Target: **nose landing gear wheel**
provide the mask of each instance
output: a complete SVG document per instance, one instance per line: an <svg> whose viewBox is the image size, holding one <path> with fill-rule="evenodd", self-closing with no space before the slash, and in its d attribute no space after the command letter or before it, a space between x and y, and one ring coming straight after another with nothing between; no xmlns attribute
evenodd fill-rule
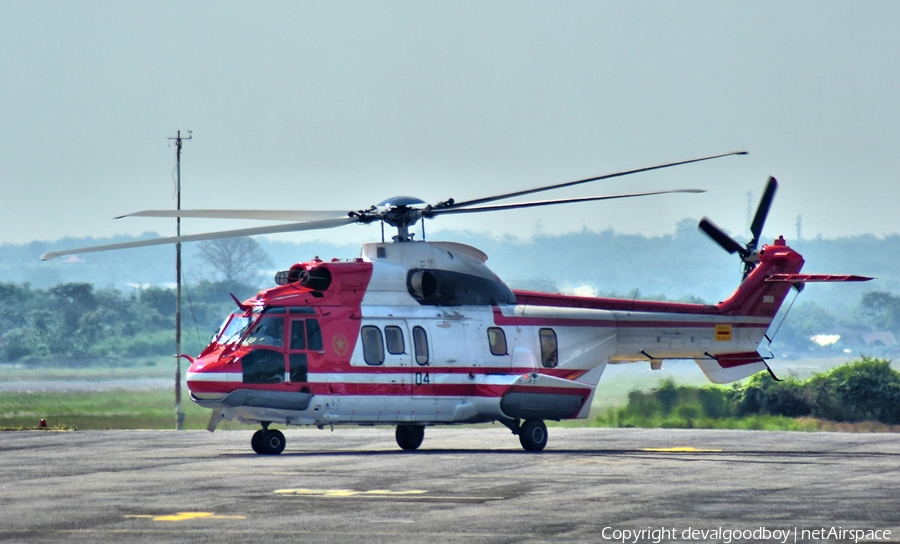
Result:
<svg viewBox="0 0 900 544"><path fill-rule="evenodd" d="M398 425L395 434L398 445L404 450L409 451L414 451L420 446L424 438L424 426L416 425Z"/></svg>
<svg viewBox="0 0 900 544"><path fill-rule="evenodd" d="M546 426L543 421L535 418L532 418L525 421L521 426L519 432L519 437L522 447L527 451L534 452L538 452L543 450L547 443L548 437Z"/></svg>

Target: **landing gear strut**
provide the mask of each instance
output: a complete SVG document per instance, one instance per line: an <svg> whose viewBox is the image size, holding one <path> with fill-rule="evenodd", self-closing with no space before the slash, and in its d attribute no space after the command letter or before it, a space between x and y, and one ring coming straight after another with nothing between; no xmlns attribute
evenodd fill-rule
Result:
<svg viewBox="0 0 900 544"><path fill-rule="evenodd" d="M404 450L413 451L417 449L422 444L424 437L424 426L418 425L398 425L395 434L398 445Z"/></svg>
<svg viewBox="0 0 900 544"><path fill-rule="evenodd" d="M276 429L268 429L269 422L262 422L263 428L255 432L251 440L251 446L254 452L261 455L276 455L282 453L285 447L286 442L283 433Z"/></svg>

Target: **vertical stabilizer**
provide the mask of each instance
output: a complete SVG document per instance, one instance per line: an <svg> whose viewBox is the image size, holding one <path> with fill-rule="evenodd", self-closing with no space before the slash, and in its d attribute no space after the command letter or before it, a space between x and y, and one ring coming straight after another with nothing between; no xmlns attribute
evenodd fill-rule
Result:
<svg viewBox="0 0 900 544"><path fill-rule="evenodd" d="M787 246L783 237L779 237L772 245L765 245L758 252L759 263L741 284L731 297L717 305L722 314L727 315L773 318L784 301L792 286L790 282L776 281L769 281L771 277L777 274L797 274L804 264L803 256Z"/></svg>

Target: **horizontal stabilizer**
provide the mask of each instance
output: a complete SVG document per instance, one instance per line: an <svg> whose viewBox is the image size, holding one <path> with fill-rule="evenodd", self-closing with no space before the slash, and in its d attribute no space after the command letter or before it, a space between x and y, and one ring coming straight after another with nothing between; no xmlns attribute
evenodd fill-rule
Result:
<svg viewBox="0 0 900 544"><path fill-rule="evenodd" d="M712 356L723 368L727 368L765 361L758 353L754 351L752 352L747 352L735 353L712 355Z"/></svg>
<svg viewBox="0 0 900 544"><path fill-rule="evenodd" d="M854 275L819 274L772 274L766 278L766 282L783 282L796 283L819 282L862 282L871 280L874 278Z"/></svg>
<svg viewBox="0 0 900 544"><path fill-rule="evenodd" d="M744 352L712 355L707 353L708 359L694 359L706 376L712 383L723 384L733 382L767 369L764 358L756 352Z"/></svg>

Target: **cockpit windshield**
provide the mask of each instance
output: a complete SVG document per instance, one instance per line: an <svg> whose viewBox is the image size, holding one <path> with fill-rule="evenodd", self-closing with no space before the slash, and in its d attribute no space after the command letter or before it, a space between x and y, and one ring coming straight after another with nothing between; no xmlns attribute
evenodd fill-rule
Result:
<svg viewBox="0 0 900 544"><path fill-rule="evenodd" d="M220 344L225 345L237 340L245 330L250 322L250 318L238 313L231 315L224 321L219 330L214 337L214 341Z"/></svg>

